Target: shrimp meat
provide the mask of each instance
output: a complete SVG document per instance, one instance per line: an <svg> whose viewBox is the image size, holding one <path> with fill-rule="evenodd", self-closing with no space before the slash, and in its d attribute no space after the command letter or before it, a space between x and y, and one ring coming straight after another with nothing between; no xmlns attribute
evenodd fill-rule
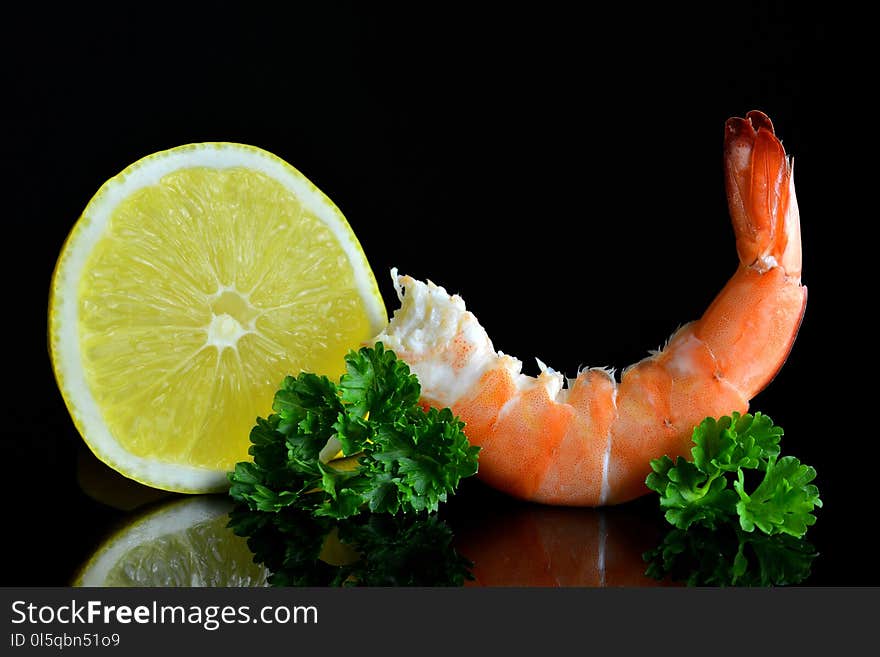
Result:
<svg viewBox="0 0 880 657"><path fill-rule="evenodd" d="M554 505L600 506L625 502L648 492L644 482L650 471L649 461L662 455L689 455L693 427L707 417L747 411L750 400L772 380L791 350L805 310L807 290L801 283L801 240L792 166L768 116L753 110L743 118L731 118L725 124L724 149L726 188L739 259L738 268L701 318L677 329L663 349L624 370L619 382L606 368L585 368L571 381L544 365L536 378L521 373L521 361L495 350L489 336L458 295L450 295L441 287L392 272L401 305L383 332L375 338L409 364L421 382L423 403L450 407L465 423L465 432L472 443L481 446L478 477L490 485L515 497Z"/></svg>

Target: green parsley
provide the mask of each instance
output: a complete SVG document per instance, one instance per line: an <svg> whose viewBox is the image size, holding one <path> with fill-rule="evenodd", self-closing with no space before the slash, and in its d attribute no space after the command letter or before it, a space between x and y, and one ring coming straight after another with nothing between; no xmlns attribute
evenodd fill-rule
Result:
<svg viewBox="0 0 880 657"><path fill-rule="evenodd" d="M273 412L268 418L259 418L250 435L252 462L239 462L229 476L231 497L255 510L271 512L290 507L333 518L345 518L366 510L389 513L435 511L457 487L461 478L476 474L478 447L469 444L463 430L464 425L449 409L423 408L418 404L421 389L417 378L395 354L380 343L345 355L346 370L338 384L310 372L286 377L274 399ZM331 459L339 449L349 460L346 468Z"/></svg>
<svg viewBox="0 0 880 657"><path fill-rule="evenodd" d="M707 418L693 430L692 462L680 457L674 462L666 455L651 461L652 472L646 479L647 487L660 494L660 506L666 510L665 517L675 527L684 530L696 523L711 528L738 517L742 530L751 532L756 528L768 535L783 533L800 538L816 520L812 510L822 506L817 487L811 484L817 474L815 470L791 456L779 457L782 429L774 425L769 417L760 413L742 415L735 412L719 419ZM755 470L760 482L747 493L746 473Z"/></svg>

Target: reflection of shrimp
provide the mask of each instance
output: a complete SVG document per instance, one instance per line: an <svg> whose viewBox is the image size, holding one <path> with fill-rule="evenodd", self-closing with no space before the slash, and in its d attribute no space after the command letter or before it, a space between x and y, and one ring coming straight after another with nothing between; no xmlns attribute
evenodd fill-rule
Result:
<svg viewBox="0 0 880 657"><path fill-rule="evenodd" d="M638 587L666 585L671 582L660 582L645 575L647 565L642 555L648 550L656 547L662 537L661 524L646 523L644 513L635 513L624 507L609 509L560 508L518 503L514 508L500 510L494 507L475 519L471 509L468 516L469 527L455 531L455 547L464 557L473 562L471 573L474 579L465 586L520 586L559 587L576 586Z"/></svg>
<svg viewBox="0 0 880 657"><path fill-rule="evenodd" d="M791 166L767 116L754 110L744 118L729 118L725 131L725 174L740 266L702 317L676 331L663 349L625 370L619 384L606 369L583 369L566 389L561 375L542 365L537 379L521 374L521 362L494 350L489 338L459 296L449 296L443 288L393 273L402 305L378 339L408 362L421 381L423 402L449 407L466 422L465 430L471 442L480 446L479 475L486 483L517 497L551 504L592 506L625 502L648 491L644 484L651 458L688 454L693 427L706 417L747 411L748 401L767 385L786 359L797 332L806 304L806 288L800 285L801 255L799 220Z"/></svg>

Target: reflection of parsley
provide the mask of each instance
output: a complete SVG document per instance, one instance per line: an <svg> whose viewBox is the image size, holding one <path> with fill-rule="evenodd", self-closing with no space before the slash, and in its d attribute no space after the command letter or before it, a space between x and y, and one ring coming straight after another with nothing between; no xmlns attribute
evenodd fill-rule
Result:
<svg viewBox="0 0 880 657"><path fill-rule="evenodd" d="M816 476L815 470L791 456L779 457L779 442L783 432L769 417L760 413L741 415L735 411L731 417L725 416L718 419L706 418L693 432L693 462L680 457L674 462L666 455L650 462L653 471L645 480L648 487L660 494L660 506L666 510L665 517L675 528L686 529L696 523L711 528L738 515L741 529L750 532L756 528L769 535L782 533L801 538L816 520L812 510L822 506L817 487L810 483ZM755 470L762 479L750 493L746 489L746 474L747 470Z"/></svg>
<svg viewBox="0 0 880 657"><path fill-rule="evenodd" d="M673 528L668 532L659 546L644 554L644 560L649 563L645 574L658 580L667 579L685 582L690 586L782 586L802 583L810 576L812 562L817 555L813 546L804 539L785 534L768 535L746 532L734 525L725 525L712 529L697 525L686 531Z"/></svg>
<svg viewBox="0 0 880 657"><path fill-rule="evenodd" d="M459 555L452 546L453 535L447 524L434 515L429 515L419 519L383 515L370 517L366 522L341 521L339 525L338 537L341 542L353 546L361 555L361 559L346 567L349 581L368 586L461 586L466 579L472 579L470 572L471 562Z"/></svg>
<svg viewBox="0 0 880 657"><path fill-rule="evenodd" d="M366 509L376 512L436 511L464 478L476 473L478 447L469 444L463 432L463 425L448 408L424 410L418 403L421 386L406 364L380 344L349 353L345 358L347 368L338 385L323 376L308 373L286 378L275 397L272 416L258 419L251 433L253 462L240 462L229 476L231 497L257 511L276 511L289 507L304 509L318 516L345 518ZM330 459L339 451L352 458L347 467L337 467Z"/></svg>
<svg viewBox="0 0 880 657"><path fill-rule="evenodd" d="M230 526L236 534L248 537L248 545L254 554L254 561L265 565L270 571L269 583L274 586L460 586L468 579L472 579L470 572L471 563L458 554L452 545L453 534L446 523L433 514L423 516L376 514L364 514L337 521L292 508L275 513L252 511L242 504L230 513ZM329 542L352 549L358 558L350 563L334 566L319 558Z"/></svg>

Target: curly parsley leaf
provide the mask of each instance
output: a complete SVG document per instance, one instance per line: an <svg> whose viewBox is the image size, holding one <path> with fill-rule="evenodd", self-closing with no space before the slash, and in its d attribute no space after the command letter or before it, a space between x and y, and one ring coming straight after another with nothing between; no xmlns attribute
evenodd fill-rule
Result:
<svg viewBox="0 0 880 657"><path fill-rule="evenodd" d="M740 497L737 508L742 528L748 532L757 527L766 534L785 533L796 537L803 536L816 519L812 512L814 507L822 505L817 487L810 483L817 476L814 468L802 464L795 457L785 456L777 462L774 457L767 465L763 480L751 494L745 493L744 476L740 470L738 479L733 485Z"/></svg>
<svg viewBox="0 0 880 657"><path fill-rule="evenodd" d="M726 480L722 477L710 478L693 463L679 456L675 463L666 455L651 462L651 467L655 471L648 476L647 486L661 494L660 506L666 510L665 517L671 524L682 529L686 529L696 522L713 528L718 521L723 522L734 512L737 499L736 494L731 490L726 488Z"/></svg>
<svg viewBox="0 0 880 657"><path fill-rule="evenodd" d="M463 432L464 424L447 409L423 409L419 404L420 384L406 363L380 343L345 355L346 371L337 385L326 377L308 373L286 377L275 396L272 416L258 419L250 434L252 462L240 462L229 476L231 497L257 511L277 511L289 507L305 510L319 517L346 518L366 509L376 512L436 511L463 479L476 473L479 448L469 444ZM338 450L348 459L333 459Z"/></svg>
<svg viewBox="0 0 880 657"><path fill-rule="evenodd" d="M648 488L658 493L667 521L683 531L695 524L713 528L737 516L744 531L752 532L756 527L766 534L785 533L795 537L803 536L809 526L815 523L814 508L822 505L817 487L810 484L816 474L814 469L803 465L793 457L779 458L782 429L774 425L769 417L760 413L742 415L736 412L729 416L705 419L693 430L692 462L680 456L674 462L666 455L651 462L652 471L645 480ZM750 470L763 474L763 479L754 491L747 494L745 472Z"/></svg>
<svg viewBox="0 0 880 657"><path fill-rule="evenodd" d="M393 351L387 350L379 342L374 349L365 348L356 353L352 352L346 358L346 372L341 379L339 389L341 399L355 417L364 417L368 413L381 423L391 423L403 416L418 403L421 390L416 376L410 373L409 367L404 361L397 359Z"/></svg>
<svg viewBox="0 0 880 657"><path fill-rule="evenodd" d="M781 428L774 425L769 417L760 413L741 415L735 412L730 416L724 416L718 419L706 418L695 430L692 437L695 446L692 450L695 465L710 476L719 471L728 472L735 472L742 468L756 468L763 464L771 457L779 454L779 442L783 432Z"/></svg>

